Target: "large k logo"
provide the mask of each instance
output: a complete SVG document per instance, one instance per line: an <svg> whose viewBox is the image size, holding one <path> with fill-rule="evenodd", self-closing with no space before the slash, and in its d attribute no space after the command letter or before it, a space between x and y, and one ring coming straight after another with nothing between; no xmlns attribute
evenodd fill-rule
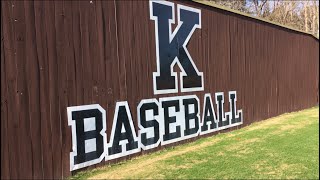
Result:
<svg viewBox="0 0 320 180"><path fill-rule="evenodd" d="M174 3L163 1L150 1L150 19L155 21L156 54L157 58L157 72L153 72L153 82L154 94L159 94L174 93L178 92L177 72L173 72L174 65L177 64L181 70L180 78L181 92L200 91L204 89L203 78L203 73L198 71L186 47L192 35L196 28L201 28L201 11L193 8L177 4L178 20L178 24L173 33L171 27L171 25L175 22L174 7Z"/></svg>

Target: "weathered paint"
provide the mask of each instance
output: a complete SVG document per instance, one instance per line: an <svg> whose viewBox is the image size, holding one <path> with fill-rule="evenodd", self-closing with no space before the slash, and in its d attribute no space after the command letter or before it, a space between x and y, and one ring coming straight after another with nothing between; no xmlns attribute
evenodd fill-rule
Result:
<svg viewBox="0 0 320 180"><path fill-rule="evenodd" d="M156 69L155 35L154 22L149 19L149 1L88 1L1 1L1 158L1 178L58 178L71 176L69 157L71 150L71 129L68 124L66 107L89 104L100 104L106 111L107 119L113 119L116 101L128 101L133 117L137 117L137 106L141 99L160 98L169 95L153 95L152 74ZM201 98L207 93L237 91L237 106L244 110L244 125L284 113L308 108L318 104L319 60L319 41L312 36L237 14L194 2L173 2L201 9L202 27L193 34L188 45L188 49L198 67L204 74L204 91L189 93L174 93L169 96L196 95ZM103 162L91 168L126 159L122 158L113 161ZM134 118L134 127L138 130L137 118ZM112 127L112 120L107 121L107 127ZM107 134L111 133L111 128L107 128ZM200 98L200 105L204 100ZM225 111L229 108L226 104Z"/></svg>

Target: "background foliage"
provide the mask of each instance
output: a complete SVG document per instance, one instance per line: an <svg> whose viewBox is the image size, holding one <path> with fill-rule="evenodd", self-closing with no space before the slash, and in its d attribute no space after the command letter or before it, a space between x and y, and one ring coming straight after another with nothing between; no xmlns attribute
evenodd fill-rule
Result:
<svg viewBox="0 0 320 180"><path fill-rule="evenodd" d="M297 1L293 0L289 1L277 0L206 0L211 3L216 4L223 6L246 13L250 14L250 15L266 19L270 21L276 22L306 32L311 33L317 37L319 37L319 0L303 1Z"/></svg>

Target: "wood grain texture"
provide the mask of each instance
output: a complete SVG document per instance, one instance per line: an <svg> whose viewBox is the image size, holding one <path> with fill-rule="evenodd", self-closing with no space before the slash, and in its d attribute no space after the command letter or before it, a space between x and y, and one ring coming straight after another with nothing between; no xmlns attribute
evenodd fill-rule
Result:
<svg viewBox="0 0 320 180"><path fill-rule="evenodd" d="M149 1L26 1L1 1L1 156L1 178L23 179L30 178L59 178L71 176L69 157L71 149L71 129L68 125L66 107L71 106L93 104L100 104L107 112L107 137L109 141L116 102L128 101L136 130L138 130L137 119L137 106L142 99L194 94L198 96L202 107L204 93L224 92L226 100L228 91L237 90L237 108L244 110L244 124L239 127L232 128L223 132L246 126L254 122L282 114L315 106L319 103L319 41L309 34L305 34L237 14L194 2L174 2L201 9L202 27L194 32L187 47L198 69L204 73L204 92L178 93L163 95L154 95L153 90L152 73L156 71L156 54L154 21L150 20ZM103 161L97 165L83 169L88 169L115 162L145 153L140 153L108 162ZM171 146L197 139L199 137L168 145ZM225 111L230 110L225 100ZM152 152L164 147L156 147ZM179 72L179 67L173 68Z"/></svg>

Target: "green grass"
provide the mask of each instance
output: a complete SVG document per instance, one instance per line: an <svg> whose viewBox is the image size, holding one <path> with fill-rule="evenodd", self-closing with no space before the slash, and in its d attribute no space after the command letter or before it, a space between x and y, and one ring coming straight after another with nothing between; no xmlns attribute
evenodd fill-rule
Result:
<svg viewBox="0 0 320 180"><path fill-rule="evenodd" d="M247 127L234 131L206 138L200 139L194 142L166 149L117 164L100 168L94 170L78 173L70 179L82 179L89 178L96 179L100 178L109 179L116 179L120 178L129 179L143 179L147 178L154 179L189 179L193 178L200 179L208 178L221 179L221 178L234 179L319 179L319 106L306 110L283 115L253 124Z"/></svg>

